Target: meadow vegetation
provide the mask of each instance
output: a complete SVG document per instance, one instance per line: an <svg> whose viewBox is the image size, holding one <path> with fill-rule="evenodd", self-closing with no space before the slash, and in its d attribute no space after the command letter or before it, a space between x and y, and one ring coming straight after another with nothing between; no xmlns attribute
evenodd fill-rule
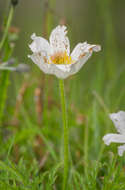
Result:
<svg viewBox="0 0 125 190"><path fill-rule="evenodd" d="M73 12L69 11L69 15L62 6L65 17L58 15L59 2L55 0L47 1L41 1L41 7L42 17L37 20L32 15L30 27L34 21L39 25L39 29L31 28L30 32L27 25L24 30L17 22L15 17L19 8L23 7L25 11L26 16L25 3L20 0L16 6L16 1L3 1L2 15L0 15L0 190L58 190L62 189L63 166L63 141L62 136L63 130L62 123L60 97L58 79L54 76L46 75L34 64L26 56L31 53L27 45L31 43L30 35L37 30L42 29L42 36L48 38L52 28L59 24L65 23L69 29L69 34L71 41L71 48L79 41L89 40L90 42L102 45L102 51L92 56L92 57L77 74L72 76L65 80L65 92L67 105L69 134L70 154L69 156L70 160L67 190L125 190L125 155L119 157L117 153L117 144L112 144L108 147L103 144L102 137L109 132L114 133L115 129L112 122L109 118L108 114L120 110L125 110L125 74L124 53L122 49L122 40L117 37L118 33L114 31L117 23L113 25L113 15L117 5L113 7L113 1L106 0L104 1L96 0L94 10L91 15L87 20L88 24L87 30L84 29L84 25L81 14L74 18ZM92 10L90 4L93 2L90 0L88 5L86 0L83 2L79 0L79 8L85 4L88 9ZM92 28L88 25L94 14L95 24L91 22ZM36 7L32 8L33 4L31 3L32 14L37 11ZM79 34L74 22L78 22L77 26L81 30ZM22 12L22 23L27 24ZM73 1L74 7L71 6L74 11L76 3ZM85 31L85 37L81 32ZM72 1L69 1L67 7ZM93 30L88 30L94 28Z"/></svg>

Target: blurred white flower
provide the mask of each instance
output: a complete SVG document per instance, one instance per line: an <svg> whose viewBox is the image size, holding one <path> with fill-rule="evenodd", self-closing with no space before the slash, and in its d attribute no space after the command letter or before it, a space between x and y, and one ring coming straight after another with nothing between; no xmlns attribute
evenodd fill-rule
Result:
<svg viewBox="0 0 125 190"><path fill-rule="evenodd" d="M93 51L97 52L101 50L101 47L98 45L93 45L87 44L87 42L77 44L72 53L70 55L70 45L68 37L66 36L67 32L66 30L66 26L57 26L52 32L49 39L49 42L45 39L41 37L37 37L34 33L31 37L33 41L29 46L33 53L32 55L29 55L33 62L39 66L42 71L48 74L52 74L57 76L59 78L65 79L65 78L78 72L83 65L91 56Z"/></svg>
<svg viewBox="0 0 125 190"><path fill-rule="evenodd" d="M119 111L118 113L114 113L109 115L111 120L112 120L118 132L118 134L108 134L103 137L104 143L107 145L111 145L109 144L113 142L120 143L125 143L125 112L123 111ZM118 153L121 157L122 156L124 151L125 151L125 144L118 147Z"/></svg>

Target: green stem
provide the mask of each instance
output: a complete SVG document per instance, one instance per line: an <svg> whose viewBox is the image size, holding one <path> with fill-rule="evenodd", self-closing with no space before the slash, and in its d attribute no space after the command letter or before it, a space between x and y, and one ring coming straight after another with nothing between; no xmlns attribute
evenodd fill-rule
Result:
<svg viewBox="0 0 125 190"><path fill-rule="evenodd" d="M69 144L68 129L67 117L66 104L65 98L64 85L64 81L60 79L59 82L60 90L61 98L62 114L63 119L64 135L63 137L64 141L63 143L64 147L64 166L63 181L63 188L61 189L66 190L67 182L68 178L69 162Z"/></svg>
<svg viewBox="0 0 125 190"><path fill-rule="evenodd" d="M87 120L84 132L85 136L84 134L84 154L85 168L84 166L85 171L85 175L87 178L88 174L88 122Z"/></svg>
<svg viewBox="0 0 125 190"><path fill-rule="evenodd" d="M2 73L1 71L0 84L0 127L1 125L4 113L4 109L6 101L7 95L7 91L9 83L9 72L7 71L3 71ZM14 9L13 6L11 6L9 12L9 13L6 24L3 36L0 43L0 50L2 49L6 40L8 35L8 31L12 21ZM5 49L5 54L4 61L8 60L10 56L10 53L7 52L9 51L8 48Z"/></svg>
<svg viewBox="0 0 125 190"><path fill-rule="evenodd" d="M6 70L11 71L15 71L15 67L9 67L5 66L4 68L4 66L0 66L0 70Z"/></svg>
<svg viewBox="0 0 125 190"><path fill-rule="evenodd" d="M14 10L13 6L11 6L8 17L5 29L2 39L0 43L0 50L1 50L3 46L5 41L8 34L9 27L10 27L13 15Z"/></svg>

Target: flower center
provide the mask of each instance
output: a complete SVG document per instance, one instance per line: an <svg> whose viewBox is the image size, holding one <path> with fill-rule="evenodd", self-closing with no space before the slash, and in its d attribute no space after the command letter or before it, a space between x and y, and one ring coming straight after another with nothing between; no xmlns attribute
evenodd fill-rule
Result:
<svg viewBox="0 0 125 190"><path fill-rule="evenodd" d="M60 52L56 53L50 57L51 62L55 64L71 64L72 62L71 56L68 56L67 52Z"/></svg>

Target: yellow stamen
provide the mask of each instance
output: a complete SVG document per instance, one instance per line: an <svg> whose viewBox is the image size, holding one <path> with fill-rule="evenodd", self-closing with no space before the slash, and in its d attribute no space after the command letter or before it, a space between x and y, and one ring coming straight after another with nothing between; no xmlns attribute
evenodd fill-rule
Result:
<svg viewBox="0 0 125 190"><path fill-rule="evenodd" d="M50 57L51 62L55 64L71 64L72 62L71 56L68 56L67 52L60 52L56 53Z"/></svg>

